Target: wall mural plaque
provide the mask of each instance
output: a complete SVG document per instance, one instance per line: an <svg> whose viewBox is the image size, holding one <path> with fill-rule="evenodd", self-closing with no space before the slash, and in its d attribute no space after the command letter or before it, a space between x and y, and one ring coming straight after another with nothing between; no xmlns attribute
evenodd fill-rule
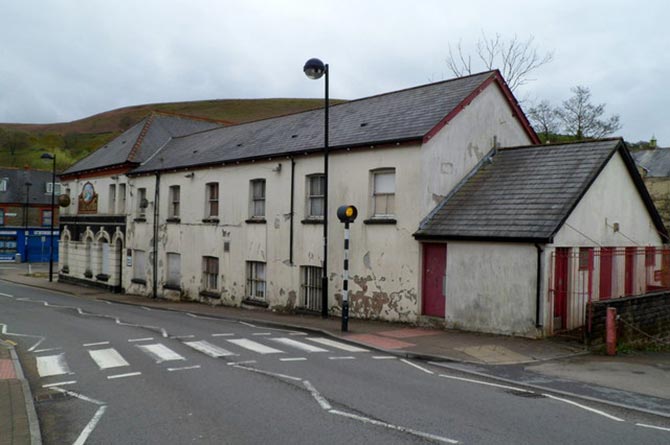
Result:
<svg viewBox="0 0 670 445"><path fill-rule="evenodd" d="M90 182L86 182L83 187L81 193L78 198L78 213L87 214L97 213L98 201L98 195L95 191L93 184Z"/></svg>

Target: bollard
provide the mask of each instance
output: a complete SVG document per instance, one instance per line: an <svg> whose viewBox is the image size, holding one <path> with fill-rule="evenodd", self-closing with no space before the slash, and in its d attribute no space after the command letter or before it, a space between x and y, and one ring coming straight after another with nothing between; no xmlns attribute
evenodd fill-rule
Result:
<svg viewBox="0 0 670 445"><path fill-rule="evenodd" d="M606 351L607 355L612 356L616 355L617 339L617 332L616 325L617 313L616 308L608 307L606 315Z"/></svg>

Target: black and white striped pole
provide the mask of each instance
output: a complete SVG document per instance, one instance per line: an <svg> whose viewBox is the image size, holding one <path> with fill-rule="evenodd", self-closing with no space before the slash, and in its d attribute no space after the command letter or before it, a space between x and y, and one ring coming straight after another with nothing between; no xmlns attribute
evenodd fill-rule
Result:
<svg viewBox="0 0 670 445"><path fill-rule="evenodd" d="M349 308L348 289L349 267L349 247L350 235L349 224L353 222L357 216L357 211L356 207L350 205L348 206L340 206L337 211L337 215L339 219L344 225L344 259L343 282L342 313L341 329L343 333L348 331Z"/></svg>

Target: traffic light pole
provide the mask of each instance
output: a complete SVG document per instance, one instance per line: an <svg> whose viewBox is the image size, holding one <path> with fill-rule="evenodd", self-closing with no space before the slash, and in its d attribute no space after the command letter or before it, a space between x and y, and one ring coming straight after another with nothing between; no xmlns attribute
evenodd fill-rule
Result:
<svg viewBox="0 0 670 445"><path fill-rule="evenodd" d="M349 266L349 243L350 237L349 222L344 222L344 259L343 282L343 292L342 309L341 328L342 332L347 332L348 330L349 309L348 290Z"/></svg>

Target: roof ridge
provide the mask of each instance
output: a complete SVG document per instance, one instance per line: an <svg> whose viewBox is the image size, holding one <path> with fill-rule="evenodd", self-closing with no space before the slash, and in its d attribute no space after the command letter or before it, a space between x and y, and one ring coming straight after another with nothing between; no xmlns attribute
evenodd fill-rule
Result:
<svg viewBox="0 0 670 445"><path fill-rule="evenodd" d="M181 113L173 112L158 110L152 110L151 114L159 115L163 115L171 117L175 117L198 121L203 121L216 123L220 123L232 125L237 125L239 122L235 122L221 119L216 119L198 116Z"/></svg>
<svg viewBox="0 0 670 445"><path fill-rule="evenodd" d="M559 142L540 144L531 144L514 146L504 147L499 147L499 150L505 150L505 151L521 149L535 148L552 147L564 145L577 145L582 144L603 142L612 141L620 141L624 142L623 137L611 137L607 138L600 138L584 140L563 142Z"/></svg>
<svg viewBox="0 0 670 445"><path fill-rule="evenodd" d="M127 157L127 161L131 161L132 163L134 157L137 153L148 131L156 116L156 112L152 111L146 119L146 121L139 135L138 136L136 141Z"/></svg>

